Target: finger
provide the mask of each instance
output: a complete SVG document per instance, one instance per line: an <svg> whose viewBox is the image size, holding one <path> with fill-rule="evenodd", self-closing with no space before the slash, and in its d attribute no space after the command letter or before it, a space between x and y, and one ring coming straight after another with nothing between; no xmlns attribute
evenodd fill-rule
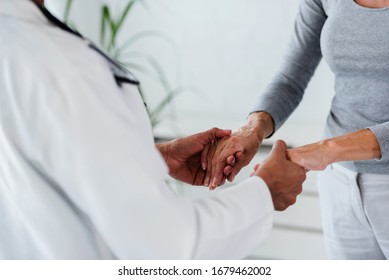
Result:
<svg viewBox="0 0 389 280"><path fill-rule="evenodd" d="M274 149L279 150L284 154L286 155L287 148L286 144L284 140L278 140L274 143L273 148Z"/></svg>
<svg viewBox="0 0 389 280"><path fill-rule="evenodd" d="M282 200L277 199L273 201L274 207L275 210L278 211L283 211L287 209L288 207L288 205Z"/></svg>
<svg viewBox="0 0 389 280"><path fill-rule="evenodd" d="M280 160L287 160L287 147L285 142L281 140L277 140L273 146L269 156L271 159L271 157L275 157L279 159Z"/></svg>
<svg viewBox="0 0 389 280"><path fill-rule="evenodd" d="M228 157L227 160L227 164L231 166L234 166L236 162L236 160L234 155L232 155Z"/></svg>
<svg viewBox="0 0 389 280"><path fill-rule="evenodd" d="M196 174L192 184L194 186L203 186L204 184L205 172L201 170L199 170Z"/></svg>
<svg viewBox="0 0 389 280"><path fill-rule="evenodd" d="M224 169L223 173L224 175L224 176L228 177L229 174L233 171L233 167L229 165L227 165Z"/></svg>
<svg viewBox="0 0 389 280"><path fill-rule="evenodd" d="M255 175L256 171L260 168L261 165L259 164L255 164L253 168L253 171L250 175L250 177Z"/></svg>
<svg viewBox="0 0 389 280"><path fill-rule="evenodd" d="M227 178L227 179L229 182L233 182L236 176L240 171L243 167L243 165L240 169L235 172L232 172ZM237 152L235 155L236 162L240 161L243 157L243 152Z"/></svg>
<svg viewBox="0 0 389 280"><path fill-rule="evenodd" d="M230 136L232 132L232 130L228 129L218 129L215 134L215 138L223 138L227 136Z"/></svg>
<svg viewBox="0 0 389 280"><path fill-rule="evenodd" d="M286 156L288 160L291 160L292 158L291 154L291 150L287 150L287 152Z"/></svg>
<svg viewBox="0 0 389 280"><path fill-rule="evenodd" d="M286 200L286 204L289 206L294 205L296 203L297 199L297 195L290 195Z"/></svg>
<svg viewBox="0 0 389 280"><path fill-rule="evenodd" d="M201 135L200 139L202 142L202 143L204 146L213 141L219 138L222 138L230 135L233 132L230 130L225 130L213 127L212 129L199 133Z"/></svg>
<svg viewBox="0 0 389 280"><path fill-rule="evenodd" d="M217 159L214 159L212 162L213 169L212 167L211 178L211 185L214 187L219 185L220 184L224 174L224 170L227 165L226 164L226 159L225 157L221 157Z"/></svg>
<svg viewBox="0 0 389 280"><path fill-rule="evenodd" d="M240 152L235 153L235 160L238 161L242 159L243 157L243 152L239 151Z"/></svg>
<svg viewBox="0 0 389 280"><path fill-rule="evenodd" d="M204 185L209 187L210 189L211 185L211 177L213 168L213 164L212 164L215 152L216 152L216 141L213 141L211 145L210 143L210 148L207 155L207 165L206 174L204 182Z"/></svg>
<svg viewBox="0 0 389 280"><path fill-rule="evenodd" d="M254 167L254 172L255 172L260 168L260 164L255 164Z"/></svg>
<svg viewBox="0 0 389 280"><path fill-rule="evenodd" d="M219 187L224 185L226 181L227 177L225 176L224 175L219 185L217 186L213 186L209 189L214 190Z"/></svg>
<svg viewBox="0 0 389 280"><path fill-rule="evenodd" d="M237 155L242 157L243 151L243 147L240 142L233 138L229 138L224 141L222 139L223 143L220 148L220 150L218 146L218 149L222 152L217 152L218 156L213 159L212 163L211 184L215 185L215 186L219 185L223 175L223 171L226 165L227 158L232 155L236 154L240 152L241 153ZM235 161L237 161L236 155L235 157Z"/></svg>
<svg viewBox="0 0 389 280"><path fill-rule="evenodd" d="M239 163L234 167L234 169L233 170L227 178L229 182L233 182L236 176L241 170L244 166L243 164Z"/></svg>
<svg viewBox="0 0 389 280"><path fill-rule="evenodd" d="M204 172L207 168L208 164L207 158L209 151L211 147L211 144L209 144L205 146L201 154L201 167Z"/></svg>
<svg viewBox="0 0 389 280"><path fill-rule="evenodd" d="M212 162L213 169L211 173L212 182L211 183L216 186L219 185L223 175L224 168L226 167L226 163L227 159L231 157L231 155L227 155L227 151L221 153L218 158L214 158ZM235 160L235 164L241 159L243 158L243 152L241 151L237 151L234 156ZM229 174L228 178L229 182L232 174ZM240 168L238 172L239 172L241 168ZM233 177L235 178L235 174Z"/></svg>
<svg viewBox="0 0 389 280"><path fill-rule="evenodd" d="M295 204L297 200L297 196L295 195L290 195L284 198L284 203L285 207L284 210L291 206Z"/></svg>

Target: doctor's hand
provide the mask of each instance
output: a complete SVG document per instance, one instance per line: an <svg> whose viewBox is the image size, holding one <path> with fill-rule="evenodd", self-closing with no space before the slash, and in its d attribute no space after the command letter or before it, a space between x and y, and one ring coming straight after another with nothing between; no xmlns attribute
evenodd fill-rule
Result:
<svg viewBox="0 0 389 280"><path fill-rule="evenodd" d="M306 178L306 172L303 168L287 159L287 151L285 142L279 140L274 145L271 152L267 158L262 164L255 167L255 171L252 175L260 176L265 181L271 193L272 198L275 210L282 211L295 203L297 197L302 191L302 185Z"/></svg>
<svg viewBox="0 0 389 280"><path fill-rule="evenodd" d="M223 178L227 177L230 182L232 182L241 169L249 163L257 152L264 138L272 134L274 125L272 117L264 111L251 114L248 118L247 123L236 132L230 136L218 141L216 149L207 154L208 155L201 158L205 159L202 163L207 170L205 181L205 183L211 190L224 183ZM203 153L208 153L205 149ZM233 166L233 168L228 168L228 166Z"/></svg>
<svg viewBox="0 0 389 280"><path fill-rule="evenodd" d="M201 159L203 149L210 151L218 140L231 134L231 130L223 130L216 128L214 128L207 131L196 134L188 137L176 139L170 142L158 144L156 145L166 162L169 168L169 175L176 179L192 185L204 185L204 181L206 173L205 167L201 165ZM227 167L227 169L232 169L232 167Z"/></svg>

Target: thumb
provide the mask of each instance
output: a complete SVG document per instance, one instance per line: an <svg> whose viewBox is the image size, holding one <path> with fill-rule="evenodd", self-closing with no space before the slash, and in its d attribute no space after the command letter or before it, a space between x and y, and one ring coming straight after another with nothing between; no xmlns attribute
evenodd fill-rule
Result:
<svg viewBox="0 0 389 280"><path fill-rule="evenodd" d="M205 145L217 139L225 137L230 135L232 131L230 130L225 130L217 128L214 127L214 128L208 130L200 133L198 134L203 142L204 146Z"/></svg>
<svg viewBox="0 0 389 280"><path fill-rule="evenodd" d="M286 158L287 151L287 147L285 142L282 140L277 140L273 146L271 152L272 155L275 156L282 156L282 158Z"/></svg>
<svg viewBox="0 0 389 280"><path fill-rule="evenodd" d="M255 173L258 169L259 169L260 165L261 164L255 164L253 169Z"/></svg>
<svg viewBox="0 0 389 280"><path fill-rule="evenodd" d="M215 136L217 138L222 138L228 136L230 136L232 132L232 130L228 129L216 129Z"/></svg>

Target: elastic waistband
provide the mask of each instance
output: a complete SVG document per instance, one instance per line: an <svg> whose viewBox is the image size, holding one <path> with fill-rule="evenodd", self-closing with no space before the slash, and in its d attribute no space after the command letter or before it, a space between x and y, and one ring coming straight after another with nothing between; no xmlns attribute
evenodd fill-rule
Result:
<svg viewBox="0 0 389 280"><path fill-rule="evenodd" d="M358 176L356 175L362 176L367 179L377 179L388 180L389 182L389 174L382 174L364 173L359 173L349 169L337 163L333 163L335 164L332 164L328 167L348 175L351 176Z"/></svg>

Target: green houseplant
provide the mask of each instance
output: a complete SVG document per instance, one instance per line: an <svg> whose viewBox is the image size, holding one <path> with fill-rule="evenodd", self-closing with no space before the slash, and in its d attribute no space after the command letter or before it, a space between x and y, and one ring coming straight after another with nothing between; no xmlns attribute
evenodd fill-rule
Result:
<svg viewBox="0 0 389 280"><path fill-rule="evenodd" d="M100 45L108 54L130 70L136 74L139 73L146 75L159 84L163 88L164 96L160 102L153 108L148 111L151 121L153 127L157 126L161 120L161 115L164 110L179 93L190 90L197 91L194 87L183 86L173 87L170 82L162 66L154 56L141 51L136 51L132 50L132 46L139 41L148 38L157 37L167 42L172 48L176 48L174 41L168 36L162 32L152 30L139 32L133 35L120 45L118 42L119 35L123 29L124 24L131 14L136 5L142 5L142 8L149 9L147 0L128 0L119 13L114 15L108 4L101 4L100 15ZM69 24L71 10L74 0L67 0L63 18L65 22ZM147 101L142 86L139 86L139 91L145 102ZM71 26L76 27L70 23Z"/></svg>

